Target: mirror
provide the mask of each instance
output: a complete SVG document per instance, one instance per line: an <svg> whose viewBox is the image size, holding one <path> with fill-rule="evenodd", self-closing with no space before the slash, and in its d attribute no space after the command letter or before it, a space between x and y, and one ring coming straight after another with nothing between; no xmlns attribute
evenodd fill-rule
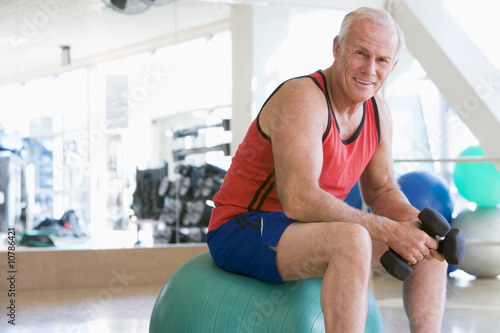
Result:
<svg viewBox="0 0 500 333"><path fill-rule="evenodd" d="M284 79L329 65L332 36L345 12L280 6L251 6L199 1L169 1L158 3L95 0L77 4L55 1L36 6L26 1L19 1L14 15L3 14L0 27L3 38L0 44L6 56L1 68L0 95L4 109L13 116L1 121L3 134L23 140L23 149L3 149L2 166L17 163L23 176L17 177L15 205L6 193L13 193L13 189L2 188L4 205L17 213L1 221L3 231L15 225L19 234L26 233L26 245L80 248L113 248L204 241L202 222L201 234L165 236L170 225L160 219L171 202L180 198L156 198L157 204L139 202L137 175L143 178L150 171L174 184L182 182L183 175L178 172L182 166L198 168L207 165L226 171L230 163L230 145L234 140L232 103L235 89L234 57L240 57L242 40L234 40L234 29L246 29L256 35L253 62L271 79L259 82L254 78L248 87L262 92L254 93L251 111L253 118L264 98ZM210 197L204 197L203 205L191 201L191 209L205 212L211 203ZM251 28L234 20L235 11L255 21ZM270 46L258 37L274 34L279 42ZM234 123L239 136L249 124L249 119ZM266 25L256 26L262 19L275 20L272 34ZM153 213L141 215L137 206L148 206ZM75 218L80 230L89 237L75 237ZM331 29L322 29L321 21L331 23ZM73 211L73 221L62 220ZM318 36L313 42L308 36L313 32ZM183 219L176 222L179 230Z"/></svg>

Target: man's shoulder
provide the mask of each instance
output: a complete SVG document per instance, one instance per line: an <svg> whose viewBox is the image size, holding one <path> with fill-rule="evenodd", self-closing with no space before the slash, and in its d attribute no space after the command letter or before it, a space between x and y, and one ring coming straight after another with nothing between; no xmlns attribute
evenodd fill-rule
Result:
<svg viewBox="0 0 500 333"><path fill-rule="evenodd" d="M301 76L303 77L298 77L285 81L279 89L278 93L289 95L299 99L304 98L310 99L312 97L319 97L324 96L324 92L318 84L317 80L313 77L307 76Z"/></svg>
<svg viewBox="0 0 500 333"><path fill-rule="evenodd" d="M379 94L375 94L373 97L375 101L377 109L379 112L379 114L383 115L389 113L390 113L389 106L385 99L381 96Z"/></svg>
<svg viewBox="0 0 500 333"><path fill-rule="evenodd" d="M285 127L292 128L297 125L304 131L309 124L313 127L319 126L317 121L324 131L328 122L328 108L324 92L310 78L302 77L287 81L270 97L261 110L259 117L259 124L263 132L271 137L272 130L277 131L277 127L284 129Z"/></svg>

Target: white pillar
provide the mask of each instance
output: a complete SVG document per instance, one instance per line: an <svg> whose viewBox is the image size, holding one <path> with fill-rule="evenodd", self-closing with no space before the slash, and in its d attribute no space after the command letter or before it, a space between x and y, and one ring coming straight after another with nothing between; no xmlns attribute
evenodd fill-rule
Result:
<svg viewBox="0 0 500 333"><path fill-rule="evenodd" d="M91 70L89 73L89 120L88 147L90 179L90 204L91 222L90 226L92 235L102 235L107 225L107 207L108 181L106 167L106 125L105 102L105 91L104 76L96 70Z"/></svg>
<svg viewBox="0 0 500 333"><path fill-rule="evenodd" d="M269 84L275 84L277 74L265 68L267 61L288 35L289 19L290 11L288 7L273 7L237 5L233 7L231 18L233 54L232 58L233 74L233 114L231 122L231 128L233 135L231 146L231 152L233 156L238 146L242 141L250 125L268 96Z"/></svg>

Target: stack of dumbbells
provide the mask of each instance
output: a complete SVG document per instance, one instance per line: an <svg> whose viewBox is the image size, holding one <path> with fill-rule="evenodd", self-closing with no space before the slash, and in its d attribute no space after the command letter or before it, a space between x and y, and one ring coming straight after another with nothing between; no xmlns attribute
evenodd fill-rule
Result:
<svg viewBox="0 0 500 333"><path fill-rule="evenodd" d="M205 164L200 167L190 165L179 165L175 168L175 172L181 177L173 181L167 177L163 178L158 187L158 193L160 197L164 198L164 206L159 218L171 230L179 231L179 234L173 233L170 242L201 242L205 241L205 230L208 225L210 219L212 207L208 202L212 201L215 194L219 189L227 171L209 164Z"/></svg>
<svg viewBox="0 0 500 333"><path fill-rule="evenodd" d="M157 220L163 208L164 202L163 198L158 195L158 187L163 178L168 177L168 166L166 163L165 166L160 168L143 170L136 170L136 188L133 194L133 201L132 208L138 219L146 219Z"/></svg>

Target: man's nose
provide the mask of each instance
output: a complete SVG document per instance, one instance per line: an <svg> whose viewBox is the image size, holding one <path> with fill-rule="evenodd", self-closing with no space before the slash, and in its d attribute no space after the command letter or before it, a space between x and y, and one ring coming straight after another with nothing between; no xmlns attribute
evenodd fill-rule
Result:
<svg viewBox="0 0 500 333"><path fill-rule="evenodd" d="M365 74L367 74L371 76L374 76L376 72L376 63L375 59L371 58L367 58L365 61L364 68Z"/></svg>

